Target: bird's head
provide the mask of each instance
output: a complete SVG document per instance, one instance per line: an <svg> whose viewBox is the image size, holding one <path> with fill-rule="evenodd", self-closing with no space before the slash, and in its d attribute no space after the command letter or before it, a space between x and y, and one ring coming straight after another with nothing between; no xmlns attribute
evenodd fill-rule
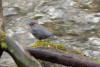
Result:
<svg viewBox="0 0 100 67"><path fill-rule="evenodd" d="M37 23L34 22L29 23L30 26L33 26Z"/></svg>

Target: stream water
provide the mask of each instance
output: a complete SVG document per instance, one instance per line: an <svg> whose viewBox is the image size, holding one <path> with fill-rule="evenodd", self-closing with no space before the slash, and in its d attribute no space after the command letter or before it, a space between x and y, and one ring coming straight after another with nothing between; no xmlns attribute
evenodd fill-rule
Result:
<svg viewBox="0 0 100 67"><path fill-rule="evenodd" d="M49 29L49 31L50 31L58 37L54 42L58 43L65 44L67 48L78 50L84 52L85 55L93 58L98 61L100 61L100 0L3 0L3 13L6 19L7 19L6 32L17 41L21 44L25 45L23 46L28 46L36 42L36 40L34 36L29 32L29 28L27 24L26 25L27 21L33 21L43 25ZM0 62L0 65L2 65L6 63L8 65L10 64L11 66L8 67L10 67L12 66L13 61L10 63L8 62L12 60L8 55L4 53Z"/></svg>

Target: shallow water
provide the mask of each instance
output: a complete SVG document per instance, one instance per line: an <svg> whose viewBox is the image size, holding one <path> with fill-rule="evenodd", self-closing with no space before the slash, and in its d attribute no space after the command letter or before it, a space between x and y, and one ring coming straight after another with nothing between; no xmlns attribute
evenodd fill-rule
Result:
<svg viewBox="0 0 100 67"><path fill-rule="evenodd" d="M100 25L100 4L100 0L29 0L31 1L25 0L3 0L4 15L7 20L6 32L11 36L17 41L21 44L25 45L23 46L28 46L32 44L37 41L36 40L35 38L29 31L29 27L26 23L28 22L26 21L34 21L40 24L42 24L46 27L53 33L58 37L54 42L59 43L65 44L68 48L79 50L84 52L86 56L92 57L97 60L100 61ZM2 60L0 64L1 64L8 60L3 61ZM8 62L10 60L9 58Z"/></svg>

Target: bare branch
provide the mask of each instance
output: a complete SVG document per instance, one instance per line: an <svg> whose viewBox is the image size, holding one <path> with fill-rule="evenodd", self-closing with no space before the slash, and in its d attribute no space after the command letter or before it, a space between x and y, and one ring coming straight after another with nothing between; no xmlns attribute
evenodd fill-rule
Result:
<svg viewBox="0 0 100 67"><path fill-rule="evenodd" d="M26 48L27 52L28 50L30 54L36 58L42 60L49 61L49 62L61 64L66 66L79 67L100 67L100 64L95 63L87 61L79 60L81 59L76 59L70 56L68 56L54 52L51 52L47 50L41 49L35 48L37 49L33 48Z"/></svg>

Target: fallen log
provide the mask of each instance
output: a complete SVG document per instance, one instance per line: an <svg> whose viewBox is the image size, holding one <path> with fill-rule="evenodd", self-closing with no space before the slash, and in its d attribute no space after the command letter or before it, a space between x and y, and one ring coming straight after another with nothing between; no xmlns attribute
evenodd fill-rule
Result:
<svg viewBox="0 0 100 67"><path fill-rule="evenodd" d="M51 52L47 50L35 48L26 48L27 51L33 56L38 59L48 61L54 63L62 64L62 65L76 67L100 67L100 64L88 61L87 59L87 61L73 58L74 57L68 56L54 52Z"/></svg>

